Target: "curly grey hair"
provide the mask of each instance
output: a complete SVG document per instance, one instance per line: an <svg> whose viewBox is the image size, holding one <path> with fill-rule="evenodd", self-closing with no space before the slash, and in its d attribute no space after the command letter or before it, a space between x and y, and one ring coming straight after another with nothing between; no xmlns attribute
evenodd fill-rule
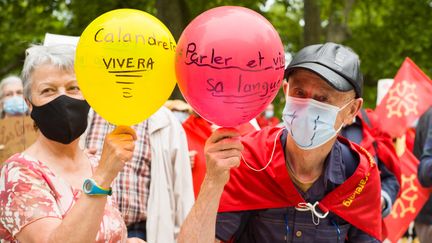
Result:
<svg viewBox="0 0 432 243"><path fill-rule="evenodd" d="M61 69L68 70L73 70L74 66L75 52L76 48L72 45L59 45L47 46L37 45L33 45L26 50L26 56L22 72L22 78L24 86L24 96L31 101L31 94L32 74L37 67L44 64L50 64L56 66Z"/></svg>

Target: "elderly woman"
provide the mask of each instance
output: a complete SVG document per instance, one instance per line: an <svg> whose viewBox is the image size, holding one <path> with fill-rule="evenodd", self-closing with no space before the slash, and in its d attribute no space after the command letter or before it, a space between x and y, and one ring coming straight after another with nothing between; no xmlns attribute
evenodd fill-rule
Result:
<svg viewBox="0 0 432 243"><path fill-rule="evenodd" d="M2 110L0 115L2 119L6 117L15 116L26 115L27 111L28 111L28 107L26 103L23 98L23 85L22 81L19 77L15 76L9 76L0 81L0 102Z"/></svg>
<svg viewBox="0 0 432 243"><path fill-rule="evenodd" d="M102 154L98 166L95 158L87 156L78 146L79 136L86 130L89 106L83 98L77 83L73 67L75 48L67 46L34 46L28 49L23 69L24 94L30 105L31 115L40 132L35 143L24 151L9 158L2 166L0 173L0 239L11 242L127 242L126 228L119 212L113 205L109 196L111 192L110 186L113 180L126 162L131 159L136 137L134 130L127 127L118 127L106 137ZM128 242L143 242L137 239L131 239Z"/></svg>

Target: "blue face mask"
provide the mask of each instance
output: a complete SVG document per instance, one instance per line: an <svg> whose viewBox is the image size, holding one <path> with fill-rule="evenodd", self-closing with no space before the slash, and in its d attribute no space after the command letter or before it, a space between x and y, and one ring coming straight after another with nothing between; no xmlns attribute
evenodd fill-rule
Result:
<svg viewBox="0 0 432 243"><path fill-rule="evenodd" d="M334 127L339 110L340 111L352 102L349 102L341 108L311 99L304 99L287 96L286 103L283 113L283 121L291 136L298 146L300 148L304 150L308 150L316 148L324 144L334 137L342 127L343 123L336 131Z"/></svg>
<svg viewBox="0 0 432 243"><path fill-rule="evenodd" d="M28 107L24 99L20 96L12 96L14 97L7 98L4 100L3 109L5 113L12 115L19 115L24 114L28 111Z"/></svg>

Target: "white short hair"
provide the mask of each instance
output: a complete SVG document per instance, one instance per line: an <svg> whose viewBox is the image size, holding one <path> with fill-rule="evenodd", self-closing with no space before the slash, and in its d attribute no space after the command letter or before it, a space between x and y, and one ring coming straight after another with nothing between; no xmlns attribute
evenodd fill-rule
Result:
<svg viewBox="0 0 432 243"><path fill-rule="evenodd" d="M0 81L0 99L2 99L4 95L4 90L3 90L6 85L13 84L19 84L23 85L21 78L15 75L11 75L5 78Z"/></svg>
<svg viewBox="0 0 432 243"><path fill-rule="evenodd" d="M72 45L59 45L47 46L37 45L33 45L26 50L26 56L22 72L22 77L24 85L24 96L30 100L31 100L31 88L32 80L31 78L32 74L37 67L44 64L50 64L56 66L60 69L67 70L73 70L74 65L75 53L76 48Z"/></svg>

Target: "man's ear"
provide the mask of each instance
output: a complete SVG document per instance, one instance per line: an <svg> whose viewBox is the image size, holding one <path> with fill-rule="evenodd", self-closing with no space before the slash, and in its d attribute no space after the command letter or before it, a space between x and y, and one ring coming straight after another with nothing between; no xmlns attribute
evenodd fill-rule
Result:
<svg viewBox="0 0 432 243"><path fill-rule="evenodd" d="M287 94L289 86L288 82L286 81L284 81L283 84L283 88L284 94Z"/></svg>
<svg viewBox="0 0 432 243"><path fill-rule="evenodd" d="M362 107L363 103L363 99L361 98L356 98L358 99L353 99L355 100L351 102L353 103L349 105L348 108L348 113L344 122L344 124L351 125L353 121L356 116Z"/></svg>

